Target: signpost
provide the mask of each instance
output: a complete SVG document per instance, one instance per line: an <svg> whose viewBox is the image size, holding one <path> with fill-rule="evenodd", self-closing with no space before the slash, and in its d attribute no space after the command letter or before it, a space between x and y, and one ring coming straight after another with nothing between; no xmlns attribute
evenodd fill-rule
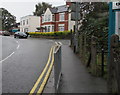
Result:
<svg viewBox="0 0 120 95"><path fill-rule="evenodd" d="M108 43L108 52L110 52L110 41L111 35L116 34L120 36L120 2L110 2L109 5L109 30ZM110 56L110 55L111 54L107 55Z"/></svg>

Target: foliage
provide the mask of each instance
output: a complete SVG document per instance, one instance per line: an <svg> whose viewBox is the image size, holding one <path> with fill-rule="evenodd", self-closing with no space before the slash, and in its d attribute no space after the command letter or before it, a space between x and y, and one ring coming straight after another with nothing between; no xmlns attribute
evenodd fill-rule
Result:
<svg viewBox="0 0 120 95"><path fill-rule="evenodd" d="M1 11L2 9L2 30L5 30L9 31L14 25L16 21L16 17L14 16L10 13L4 8L0 8Z"/></svg>
<svg viewBox="0 0 120 95"><path fill-rule="evenodd" d="M52 6L53 5L43 2L41 3L39 3L35 5L35 9L36 7L35 12L32 13L37 16L41 16L45 11L47 8L51 8Z"/></svg>
<svg viewBox="0 0 120 95"><path fill-rule="evenodd" d="M91 6L95 7L90 11L89 12L89 13L85 15L85 19L82 21L82 25L79 30L79 34L85 34L87 37L87 41L88 41L90 41L92 35L93 36L94 36L98 38L97 41L97 43L100 50L103 46L106 50L107 49L107 45L108 29L108 4L104 2L100 3L102 2L95 3L97 2L93 2L93 5ZM90 43L88 42L89 43L87 43L89 47L90 45Z"/></svg>
<svg viewBox="0 0 120 95"><path fill-rule="evenodd" d="M57 31L55 32L29 32L30 35L35 35L48 36L56 36L60 37L61 36L65 36L70 35L70 31Z"/></svg>

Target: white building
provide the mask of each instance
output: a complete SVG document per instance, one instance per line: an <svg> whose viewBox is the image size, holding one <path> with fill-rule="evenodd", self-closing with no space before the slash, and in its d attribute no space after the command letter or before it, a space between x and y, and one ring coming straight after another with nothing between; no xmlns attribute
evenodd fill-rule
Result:
<svg viewBox="0 0 120 95"><path fill-rule="evenodd" d="M31 15L29 15L27 16L21 17L20 20L20 31L23 32L34 32L38 30L35 28L40 27L40 17Z"/></svg>

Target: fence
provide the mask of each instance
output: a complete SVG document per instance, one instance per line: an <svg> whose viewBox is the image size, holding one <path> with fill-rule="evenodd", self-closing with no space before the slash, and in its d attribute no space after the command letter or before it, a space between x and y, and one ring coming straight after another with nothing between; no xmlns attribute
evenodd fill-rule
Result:
<svg viewBox="0 0 120 95"><path fill-rule="evenodd" d="M88 67L90 72L94 75L96 76L100 76L104 77L105 76L106 78L107 68L107 54L108 56L107 48L104 47L107 45L101 44L103 45L99 44L97 37L93 36L91 38L86 36L88 35L85 33L81 33L79 36L78 44L79 50L78 54L80 57L82 61L86 66L87 67ZM71 47L73 47L73 51L75 52L74 47L74 38L73 40L74 36L74 33L72 33L71 36ZM103 42L102 42L100 43L105 43Z"/></svg>
<svg viewBox="0 0 120 95"><path fill-rule="evenodd" d="M114 93L118 93L120 95L120 47L119 36L115 34L111 36L110 49L109 61L108 66L108 84L109 92Z"/></svg>

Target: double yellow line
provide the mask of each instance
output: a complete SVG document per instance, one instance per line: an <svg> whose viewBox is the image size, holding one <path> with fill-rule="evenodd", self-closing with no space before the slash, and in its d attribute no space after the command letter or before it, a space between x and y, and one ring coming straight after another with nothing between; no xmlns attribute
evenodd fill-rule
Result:
<svg viewBox="0 0 120 95"><path fill-rule="evenodd" d="M54 63L54 53L53 53L55 49L56 46L52 46L50 51L50 50L49 57L46 65L40 76L39 76L38 80L36 82L30 92L29 95L33 95L35 93L35 91L37 88L40 82L41 82L41 80L43 77L46 71L48 69L47 73L46 73L46 75L45 75L44 79L41 85L39 87L38 91L37 91L37 95L40 95L42 93L46 83L46 84L52 70L52 68ZM51 58L53 59L51 60ZM52 63L50 64L50 63ZM49 66L49 65L51 65ZM48 68L49 67L49 68Z"/></svg>

